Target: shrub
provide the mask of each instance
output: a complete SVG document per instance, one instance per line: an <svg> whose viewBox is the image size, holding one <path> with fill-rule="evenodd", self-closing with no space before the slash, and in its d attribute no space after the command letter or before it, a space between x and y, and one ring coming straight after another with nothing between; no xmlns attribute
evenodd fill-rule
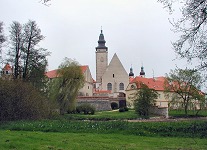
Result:
<svg viewBox="0 0 207 150"><path fill-rule="evenodd" d="M112 110L118 109L118 104L116 102L112 102L111 105Z"/></svg>
<svg viewBox="0 0 207 150"><path fill-rule="evenodd" d="M125 111L129 111L129 108L125 106L124 109Z"/></svg>
<svg viewBox="0 0 207 150"><path fill-rule="evenodd" d="M95 107L90 104L86 103L85 103L83 104L82 104L76 107L76 112L79 113L83 112L85 114L91 114L91 115L95 114Z"/></svg>
<svg viewBox="0 0 207 150"><path fill-rule="evenodd" d="M15 81L0 80L0 121L14 120L33 119L31 120L45 118L49 116L50 112L50 106L47 99L38 91L32 86L30 84L20 81L13 80Z"/></svg>
<svg viewBox="0 0 207 150"><path fill-rule="evenodd" d="M125 111L124 107L120 107L122 108L119 108L119 112L125 112Z"/></svg>

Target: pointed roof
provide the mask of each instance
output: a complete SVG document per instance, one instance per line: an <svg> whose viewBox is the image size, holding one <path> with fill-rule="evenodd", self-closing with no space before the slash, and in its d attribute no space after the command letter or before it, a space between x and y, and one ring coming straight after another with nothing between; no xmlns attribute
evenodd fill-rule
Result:
<svg viewBox="0 0 207 150"><path fill-rule="evenodd" d="M54 78L58 77L57 71L59 70L57 68L56 70L52 70L45 73L46 76L51 79ZM90 66L86 65L84 66L80 66L83 74L84 72L85 74L85 72L88 68Z"/></svg>
<svg viewBox="0 0 207 150"><path fill-rule="evenodd" d="M133 68L131 66L130 70L129 77L134 77Z"/></svg>
<svg viewBox="0 0 207 150"><path fill-rule="evenodd" d="M13 70L12 69L12 67L8 64L10 63L7 63L2 70L7 71Z"/></svg>
<svg viewBox="0 0 207 150"><path fill-rule="evenodd" d="M116 68L120 68L118 70L123 73L123 71L126 75L127 77L128 75L128 74L123 66L116 53L115 53L112 58L104 74L103 75L103 76L109 72L114 70Z"/></svg>
<svg viewBox="0 0 207 150"><path fill-rule="evenodd" d="M144 68L142 65L140 75L141 76L145 75Z"/></svg>
<svg viewBox="0 0 207 150"><path fill-rule="evenodd" d="M108 49L105 45L106 42L104 38L103 31L102 29L101 32L99 36L98 45L96 48L97 49L103 49L101 48L105 49Z"/></svg>

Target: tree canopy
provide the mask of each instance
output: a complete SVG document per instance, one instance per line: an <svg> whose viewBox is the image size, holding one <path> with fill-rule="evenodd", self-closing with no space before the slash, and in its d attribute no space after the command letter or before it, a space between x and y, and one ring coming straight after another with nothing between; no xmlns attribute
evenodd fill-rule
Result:
<svg viewBox="0 0 207 150"><path fill-rule="evenodd" d="M141 116L147 118L149 115L149 110L151 106L153 106L154 103L156 98L158 97L158 93L153 89L151 89L146 85L142 83L140 83L140 87L141 87L134 96L135 100L134 102L135 112Z"/></svg>
<svg viewBox="0 0 207 150"><path fill-rule="evenodd" d="M0 64L2 60L1 55L1 51L2 45L6 40L6 38L3 31L3 22L0 21Z"/></svg>
<svg viewBox="0 0 207 150"><path fill-rule="evenodd" d="M186 69L179 69L171 70L171 72L167 76L167 80L165 84L165 88L166 96L167 96L171 99L170 102L171 107L178 108L184 108L186 116L189 109L196 109L200 110L202 107L203 102L204 104L204 93L202 93L200 89L202 85L203 81L202 78L197 70L191 69Z"/></svg>
<svg viewBox="0 0 207 150"><path fill-rule="evenodd" d="M58 77L51 80L50 85L49 91L50 93L49 95L51 100L52 100L56 103L58 103L60 111L60 114L64 114L67 110L72 111L75 109L76 96L77 97L79 89L84 85L85 79L79 64L76 61L66 58L65 57L64 61L59 67L57 74Z"/></svg>
<svg viewBox="0 0 207 150"><path fill-rule="evenodd" d="M180 36L178 40L172 43L175 51L181 58L185 58L189 61L197 60L199 62L198 69L202 70L203 69L207 69L207 31L207 0L157 0L162 3L163 3L164 7L167 7L170 11L172 14L174 10L174 4L177 2L180 7L179 10L180 10L181 18L178 20L171 22L173 26L174 31L180 34Z"/></svg>
<svg viewBox="0 0 207 150"><path fill-rule="evenodd" d="M17 21L13 21L9 29L10 33L9 38L10 36L9 44L10 42L10 47L8 52L7 53L7 58L8 56L7 62L14 66L14 79L23 79L23 80L31 83L36 87L37 87L41 89L44 84L41 85L42 81L44 81L44 76L47 64L47 60L46 57L51 54L45 49L38 46L38 44L44 39L44 37L41 33L40 29L35 21L29 20L26 24L21 24Z"/></svg>

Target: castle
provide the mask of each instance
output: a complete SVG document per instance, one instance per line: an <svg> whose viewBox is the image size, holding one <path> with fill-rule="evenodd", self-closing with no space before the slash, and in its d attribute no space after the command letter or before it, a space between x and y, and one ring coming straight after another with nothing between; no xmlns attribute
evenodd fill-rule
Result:
<svg viewBox="0 0 207 150"><path fill-rule="evenodd" d="M108 47L106 47L106 43L102 29L98 41L98 45L95 49L96 57L96 80L94 80L92 76L88 65L80 66L83 74L85 78L85 83L83 87L79 90L78 97L78 102L80 103L84 102L88 102L96 106L97 110L111 110L111 103L116 102L119 107L128 106L132 106L133 102L128 97L139 88L135 86L137 82L144 82L154 86L151 88L159 87L164 84L164 79L159 77L159 80L145 78L145 74L143 66L141 68L140 76L134 77L133 70L131 66L129 74L127 73L122 64L116 53L113 56L109 64L108 61ZM57 69L46 72L46 76L50 79L57 78ZM158 99L156 105L162 107L167 107L168 102L162 97ZM8 63L3 69L3 72L7 73L11 73L11 68ZM161 87L161 92L165 91Z"/></svg>

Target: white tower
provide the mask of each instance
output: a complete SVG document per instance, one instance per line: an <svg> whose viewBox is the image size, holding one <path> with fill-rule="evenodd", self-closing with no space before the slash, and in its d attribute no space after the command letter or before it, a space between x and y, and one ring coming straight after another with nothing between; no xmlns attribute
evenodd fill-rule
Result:
<svg viewBox="0 0 207 150"><path fill-rule="evenodd" d="M100 85L98 86L99 88L102 82L102 77L104 73L105 72L108 65L108 49L105 45L106 41L105 41L103 33L101 32L103 32L101 29L101 31L98 42L98 46L96 48L96 83Z"/></svg>

